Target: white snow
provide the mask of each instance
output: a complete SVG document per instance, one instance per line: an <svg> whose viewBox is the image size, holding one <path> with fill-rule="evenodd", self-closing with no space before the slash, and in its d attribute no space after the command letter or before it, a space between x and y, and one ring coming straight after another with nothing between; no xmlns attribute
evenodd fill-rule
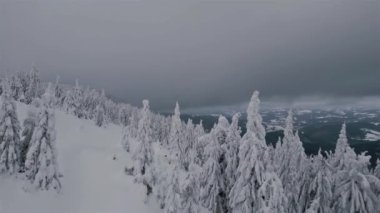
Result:
<svg viewBox="0 0 380 213"><path fill-rule="evenodd" d="M285 129L281 126L277 125L267 125L266 128L266 130L268 133L271 132L279 131Z"/></svg>
<svg viewBox="0 0 380 213"><path fill-rule="evenodd" d="M297 113L297 115L303 115L312 113L312 110L299 110L295 113Z"/></svg>
<svg viewBox="0 0 380 213"><path fill-rule="evenodd" d="M139 213L162 212L153 198L144 204L145 194L145 188L133 182L133 178L125 175L124 168L127 165L131 165L131 161L128 155L123 149L120 142L121 132L121 128L114 125L110 125L106 128L102 128L95 126L93 121L82 120L66 114L60 111L56 111L56 122L57 138L58 160L60 171L65 176L61 179L62 185L62 193L57 195L53 192L25 192L23 189L25 182L21 176L16 179L12 177L0 177L0 213L49 213L53 212L72 213L102 213L106 212L111 213ZM26 116L27 106L18 103L18 115L21 123ZM116 160L112 159L116 156Z"/></svg>
<svg viewBox="0 0 380 213"><path fill-rule="evenodd" d="M379 141L380 139L380 132L374 130L366 129L362 129L365 133L366 131L365 140L368 141Z"/></svg>

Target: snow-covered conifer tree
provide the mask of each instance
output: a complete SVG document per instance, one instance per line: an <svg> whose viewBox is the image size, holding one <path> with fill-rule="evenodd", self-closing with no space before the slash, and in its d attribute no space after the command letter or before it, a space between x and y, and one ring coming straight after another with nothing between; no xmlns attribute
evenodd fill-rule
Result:
<svg viewBox="0 0 380 213"><path fill-rule="evenodd" d="M63 90L61 86L59 80L60 82L60 76L58 76L57 75L56 80L54 87L55 104L57 107L61 107L63 103Z"/></svg>
<svg viewBox="0 0 380 213"><path fill-rule="evenodd" d="M241 135L240 137L241 131L238 123L240 117L240 113L236 113L238 114L233 115L231 124L228 130L227 136L226 139L226 145L224 146L225 152L226 163L227 163L225 171L226 180L227 188L227 196L228 194L236 180L237 170L239 163L239 158L238 158Z"/></svg>
<svg viewBox="0 0 380 213"><path fill-rule="evenodd" d="M163 193L164 197L164 205L163 205L165 213L174 213L181 212L182 203L181 199L180 190L180 179L179 175L180 165L175 161L170 165L169 172L166 177L167 181L165 187L165 192Z"/></svg>
<svg viewBox="0 0 380 213"><path fill-rule="evenodd" d="M265 175L265 180L262 184L258 190L258 204L257 202L258 208L258 213L270 213L275 212L282 213L287 212L286 208L287 200L282 183L280 179L275 172L266 172Z"/></svg>
<svg viewBox="0 0 380 213"><path fill-rule="evenodd" d="M49 103L54 99L54 95L50 85L43 96L43 106L38 115L38 122L29 147L25 164L27 178L36 189L45 190L55 189L58 193L61 188L61 183L59 179L59 175L57 159L57 153L55 145L56 134L55 127L55 120L54 111L49 108Z"/></svg>
<svg viewBox="0 0 380 213"><path fill-rule="evenodd" d="M130 117L126 106L122 106L119 113L119 122L122 126L126 126L128 125L129 117Z"/></svg>
<svg viewBox="0 0 380 213"><path fill-rule="evenodd" d="M255 91L252 97L247 110L247 131L241 141L239 149L239 165L237 169L237 179L229 195L229 202L232 213L238 212L245 213L258 211L259 207L258 202L259 202L257 193L265 180L265 171L264 161L267 151L267 147L265 141L265 130L262 124L262 119L259 113L259 107L260 101L258 97L259 93Z"/></svg>
<svg viewBox="0 0 380 213"><path fill-rule="evenodd" d="M16 112L16 105L12 99L10 91L9 86L6 82L3 85L3 89L2 102L0 110L0 173L4 173L13 174L18 172L20 161L20 135L19 137L20 130L20 126Z"/></svg>
<svg viewBox="0 0 380 213"><path fill-rule="evenodd" d="M237 177L236 181L231 190L229 197L230 202L229 202L232 213L250 213L254 212L258 210L257 192L260 187L264 181L264 171L265 173L263 162L259 160L259 152L255 144L260 143L258 139L252 134L253 138L243 137L240 147L239 152L239 165L237 171Z"/></svg>
<svg viewBox="0 0 380 213"><path fill-rule="evenodd" d="M195 126L195 128L194 133L196 138L198 138L203 135L205 134L205 130L203 126L203 122L201 119L200 123Z"/></svg>
<svg viewBox="0 0 380 213"><path fill-rule="evenodd" d="M300 197L298 196L301 192L302 188L305 169L304 168L306 164L306 156L302 144L297 131L294 135L293 117L293 113L291 109L286 120L286 125L284 131L284 136L283 140L282 145L277 145L276 148L275 162L274 163L276 171L282 182L286 193L288 197L289 206L287 208L291 211L296 211L303 202L299 201Z"/></svg>
<svg viewBox="0 0 380 213"><path fill-rule="evenodd" d="M122 145L126 152L130 152L131 146L131 141L136 141L137 135L138 127L131 122L133 122L135 118L134 117L135 115L131 114L133 115L129 118L130 122L127 126L123 127L122 133L122 137L121 141Z"/></svg>
<svg viewBox="0 0 380 213"><path fill-rule="evenodd" d="M177 102L175 107L174 114L172 117L171 128L169 136L169 147L174 150L178 152L181 148L182 127L182 123L180 117L180 111L178 102Z"/></svg>
<svg viewBox="0 0 380 213"><path fill-rule="evenodd" d="M194 146L190 151L190 159L192 163L196 164L201 167L202 167L207 159L207 158L205 155L205 148L207 145L210 140L211 142L211 135L209 134L205 134L205 135L198 137L195 142Z"/></svg>
<svg viewBox="0 0 380 213"><path fill-rule="evenodd" d="M181 119L180 118L180 111L178 102L177 102L175 107L174 114L172 117L171 127L169 137L169 142L168 140L170 150L174 155L178 156L178 160L180 161L180 165L186 170L188 169L188 165L189 161L188 153L186 153L186 147L184 135L184 130Z"/></svg>
<svg viewBox="0 0 380 213"><path fill-rule="evenodd" d="M200 185L201 183L200 191L201 189L200 195L200 199L204 207L214 212L224 212L223 206L223 202L225 197L225 183L224 178L222 174L222 169L220 164L220 160L222 153L223 155L223 150L215 137L213 139L210 143L206 148L207 156L209 156L203 168L202 172L200 176Z"/></svg>
<svg viewBox="0 0 380 213"><path fill-rule="evenodd" d="M190 158L192 162L194 162L200 166L202 166L209 157L208 152L206 152L206 147L212 142L210 141L215 141L223 148L221 154L220 163L222 167L223 171L227 165L226 160L224 155L225 155L226 150L225 148L226 144L226 140L229 127L229 125L228 121L224 116L220 116L218 120L218 122L211 130L208 134L202 135L196 140L193 147L191 151Z"/></svg>
<svg viewBox="0 0 380 213"><path fill-rule="evenodd" d="M314 162L313 166L316 171L316 173L312 179L308 189L308 195L302 195L305 196L309 196L311 202L309 206L305 208L309 209L306 211L312 212L312 210L317 213L320 212L328 213L332 212L331 206L333 197L333 179L331 170L331 166L327 163L326 159L322 155L320 151L317 156L314 158Z"/></svg>
<svg viewBox="0 0 380 213"><path fill-rule="evenodd" d="M157 122L159 123L155 124L158 126L154 127L157 129L158 140L161 146L162 145L164 147L168 147L169 136L170 132L171 122L171 117L159 116L160 118Z"/></svg>
<svg viewBox="0 0 380 213"><path fill-rule="evenodd" d="M103 126L105 122L104 113L104 108L100 105L99 104L96 108L95 124L100 127L102 127Z"/></svg>
<svg viewBox="0 0 380 213"><path fill-rule="evenodd" d="M334 212L342 213L343 212L376 212L380 207L380 201L378 197L380 193L380 183L379 179L372 175L368 174L367 169L369 165L369 157L363 154L357 155L349 145L346 132L346 125L343 124L336 147L335 152L331 160L335 172L333 180L333 207Z"/></svg>
<svg viewBox="0 0 380 213"><path fill-rule="evenodd" d="M205 149L208 143L212 140L211 138L211 134L205 134L205 129L203 128L202 119L199 124L197 124L194 131L195 137L195 142L193 147L190 151L190 158L192 163L196 164L201 167L202 167L205 162L208 159L205 155Z"/></svg>
<svg viewBox="0 0 380 213"><path fill-rule="evenodd" d="M40 107L40 102L38 99L34 99L30 107L26 117L23 123L23 128L21 136L21 166L24 167L25 162L28 149L34 132L35 127L37 123L37 117L38 113L36 109Z"/></svg>
<svg viewBox="0 0 380 213"><path fill-rule="evenodd" d="M380 161L378 158L376 166L374 170L374 175L380 179Z"/></svg>
<svg viewBox="0 0 380 213"><path fill-rule="evenodd" d="M380 191L380 186L377 182L380 180L371 175L365 175L359 171L355 169L351 169L350 171L346 171L344 175L335 189L333 202L334 202L333 208L336 213L356 212L365 213L373 213L377 212L380 208L380 200L374 191ZM374 180L377 183L373 183Z"/></svg>
<svg viewBox="0 0 380 213"><path fill-rule="evenodd" d="M340 133L339 138L337 142L332 164L337 170L341 171L346 170L350 170L353 168L360 169L360 170L364 169L368 166L369 162L366 162L359 159L359 158L351 147L349 146L347 137L346 128L346 124L343 124Z"/></svg>
<svg viewBox="0 0 380 213"><path fill-rule="evenodd" d="M249 132L255 135L258 140L257 142L260 142L262 147L266 147L265 139L265 135L266 135L265 129L262 123L262 118L259 112L260 99L259 98L259 92L255 91L252 96L247 111L247 118L248 116L247 125L247 132Z"/></svg>
<svg viewBox="0 0 380 213"><path fill-rule="evenodd" d="M216 139L221 146L225 146L226 144L226 140L228 132L230 125L227 119L223 116L219 116L218 121L218 122L214 128L212 129L211 134L213 134Z"/></svg>
<svg viewBox="0 0 380 213"><path fill-rule="evenodd" d="M180 186L181 186L181 191L180 195L181 199L181 211L179 212L188 213L199 213L200 211L199 198L199 192L198 175L197 166L193 164L190 164L188 173L187 171L185 175L185 176Z"/></svg>
<svg viewBox="0 0 380 213"><path fill-rule="evenodd" d="M294 122L293 110L289 110L288 113L288 115L286 119L286 122L284 130L284 135L283 142L287 147L290 143L291 145L294 141L294 136L295 138L294 131L294 126L293 122Z"/></svg>
<svg viewBox="0 0 380 213"><path fill-rule="evenodd" d="M134 168L136 173L136 181L144 184L147 188L147 195L151 194L152 186L154 181L154 177L153 177L151 165L153 161L153 154L151 133L151 113L149 107L149 101L144 99L143 103L143 107L141 111L141 116L138 124L137 139L138 142L136 150L135 149L132 157L135 162Z"/></svg>
<svg viewBox="0 0 380 213"><path fill-rule="evenodd" d="M223 116L219 116L218 122L210 132L209 134L211 139L206 146L204 156L206 160L206 164L204 166L209 165L207 164L210 160L212 152L208 151L213 144L214 143L218 144L213 146L218 149L219 158L214 160L219 164L218 166L220 171L219 178L223 184L220 189L218 200L221 205L219 208L224 212L228 210L228 195L230 188L227 187L227 175L225 174L227 165L227 160L226 156L227 148L226 150L227 142L227 138L230 125L227 119Z"/></svg>
<svg viewBox="0 0 380 213"><path fill-rule="evenodd" d="M184 130L185 149L185 152L188 153L189 153L190 149L192 149L194 146L196 138L195 137L195 127L192 120L190 119L187 120L186 126Z"/></svg>
<svg viewBox="0 0 380 213"><path fill-rule="evenodd" d="M30 84L28 74L24 72L18 72L17 75L20 81L21 87L21 92L19 100L21 101L25 101L25 99L29 86L29 82Z"/></svg>
<svg viewBox="0 0 380 213"><path fill-rule="evenodd" d="M81 86L79 85L79 81L80 80L76 79L75 86L73 89L73 94L72 92L73 98L73 112L78 118L82 118L84 116L83 107L83 90Z"/></svg>
<svg viewBox="0 0 380 213"><path fill-rule="evenodd" d="M46 91L49 91L50 92L48 93L52 95L47 95L45 91L45 93L43 99L43 105L49 108L54 108L55 104L55 100L54 91L51 83L49 81L47 88L46 87Z"/></svg>
<svg viewBox="0 0 380 213"><path fill-rule="evenodd" d="M73 91L69 90L68 90L65 95L65 97L63 101L63 110L68 113L71 114L73 114L74 109L74 105L75 99L74 101Z"/></svg>
<svg viewBox="0 0 380 213"><path fill-rule="evenodd" d="M33 99L39 96L39 85L40 83L39 72L33 65L32 68L30 72L28 77L29 77L28 89L25 96L26 100L26 103L29 104L31 103Z"/></svg>
<svg viewBox="0 0 380 213"><path fill-rule="evenodd" d="M14 100L19 100L19 99L22 95L22 87L19 77L16 75L14 75L13 77L12 75L10 88L11 90L11 95Z"/></svg>

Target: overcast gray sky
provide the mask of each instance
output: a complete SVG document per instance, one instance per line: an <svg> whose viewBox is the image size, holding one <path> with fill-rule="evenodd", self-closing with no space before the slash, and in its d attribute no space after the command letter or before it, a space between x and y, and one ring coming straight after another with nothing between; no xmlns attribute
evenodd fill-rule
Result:
<svg viewBox="0 0 380 213"><path fill-rule="evenodd" d="M253 90L258 89L264 99L280 98L284 100L307 96L350 97L375 96L380 95L380 1L239 1L133 1L16 1L0 0L0 67L2 71L29 70L33 61L45 80L53 80L58 73L65 83L70 83L79 78L82 84L105 89L109 94L136 105L144 98L149 98L154 109L172 108L177 99L186 107L204 107L216 105L234 105L248 100Z"/></svg>

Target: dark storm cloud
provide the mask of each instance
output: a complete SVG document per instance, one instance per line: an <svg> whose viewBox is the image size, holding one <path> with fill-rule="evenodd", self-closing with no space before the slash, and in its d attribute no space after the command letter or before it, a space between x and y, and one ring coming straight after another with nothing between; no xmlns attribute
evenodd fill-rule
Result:
<svg viewBox="0 0 380 213"><path fill-rule="evenodd" d="M0 1L0 69L5 70L27 70L34 61L46 80L53 80L58 73L65 82L72 82L78 77L82 83L97 88L105 88L109 94L137 105L143 97L150 99L154 108L159 109L171 108L177 99L183 107L192 107L218 105L232 105L247 101L252 91L258 88L264 98L280 98L291 99L301 96L358 97L379 95L380 87L380 1L313 1L308 3L299 1L261 1L257 2L215 1L139 2L115 1Z"/></svg>

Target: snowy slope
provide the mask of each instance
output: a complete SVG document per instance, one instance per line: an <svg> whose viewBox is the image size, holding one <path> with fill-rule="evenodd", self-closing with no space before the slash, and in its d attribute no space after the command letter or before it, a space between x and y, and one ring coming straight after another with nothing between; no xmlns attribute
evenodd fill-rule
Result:
<svg viewBox="0 0 380 213"><path fill-rule="evenodd" d="M71 213L120 213L141 213L160 212L158 205L153 201L149 201L148 204L143 203L145 198L143 187L134 183L132 178L125 175L123 171L125 166L131 163L128 155L122 148L120 142L121 128L115 125L111 125L105 128L100 128L95 126L92 121L81 120L60 111L56 111L57 144L59 165L60 169L64 176L61 181L63 186L61 194L57 195L55 193L41 192L31 192L27 193L23 191L24 182L20 176L17 180L9 177L0 177L0 213L49 213L54 212ZM18 114L20 122L24 120L27 110L27 106L18 103Z"/></svg>

